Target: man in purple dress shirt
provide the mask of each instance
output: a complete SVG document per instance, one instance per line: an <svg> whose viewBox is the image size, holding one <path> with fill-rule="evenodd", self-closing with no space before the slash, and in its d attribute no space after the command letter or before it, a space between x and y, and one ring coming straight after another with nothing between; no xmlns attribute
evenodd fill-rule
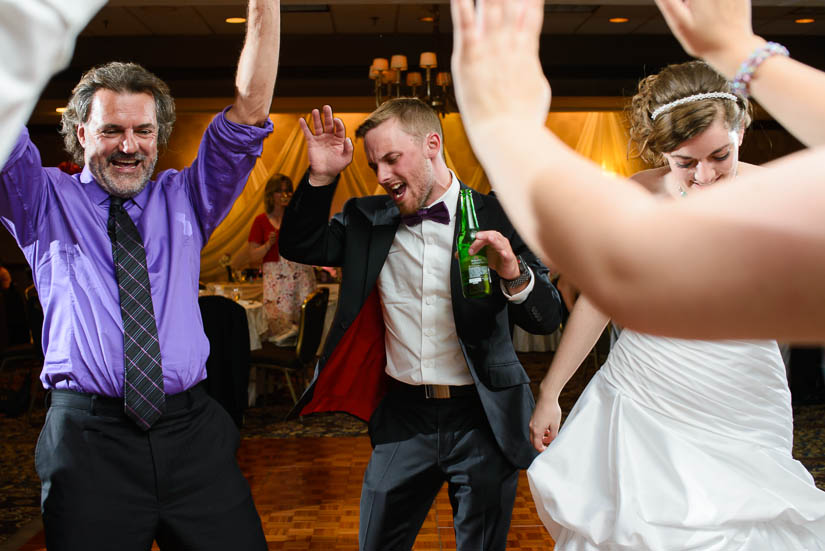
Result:
<svg viewBox="0 0 825 551"><path fill-rule="evenodd" d="M240 436L230 418L202 389L208 347L197 302L200 250L240 193L273 125L268 117L278 64L280 11L279 0L250 0L246 39L237 70L235 102L210 122L193 164L181 171L166 170L151 181L158 151L166 142L174 124L174 103L165 84L142 67L128 63L111 63L88 70L76 87L62 122L67 149L85 169L72 177L54 168L42 168L39 153L24 129L0 174L0 219L16 239L31 266L44 313L43 345L46 359L41 377L52 402L34 457L42 485L42 511L49 550L148 550L155 539L162 549L267 549L261 524L235 456ZM166 412L146 430L124 414L124 334L119 289L107 225L111 197L123 198L123 207L142 238L161 359Z"/></svg>

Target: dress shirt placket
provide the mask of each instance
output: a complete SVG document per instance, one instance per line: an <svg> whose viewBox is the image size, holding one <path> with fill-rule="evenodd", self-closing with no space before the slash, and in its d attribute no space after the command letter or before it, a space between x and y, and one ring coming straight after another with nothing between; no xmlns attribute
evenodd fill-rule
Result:
<svg viewBox="0 0 825 551"><path fill-rule="evenodd" d="M422 271L421 324L422 331L421 348L421 364L420 368L422 380L433 380L437 368L434 358L436 347L434 340L436 334L437 316L439 308L443 308L444 304L439 299L439 287L443 287L445 281L439 277L439 268L438 264L444 252L443 247L439 243L439 230L444 230L444 225L429 220L425 220L421 225L423 254Z"/></svg>

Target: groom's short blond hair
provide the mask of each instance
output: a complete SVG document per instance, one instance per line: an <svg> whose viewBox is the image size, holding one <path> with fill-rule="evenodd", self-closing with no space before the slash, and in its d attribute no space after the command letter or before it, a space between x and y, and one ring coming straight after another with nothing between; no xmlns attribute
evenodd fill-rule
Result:
<svg viewBox="0 0 825 551"><path fill-rule="evenodd" d="M404 131L420 140L433 132L437 133L443 142L443 132L438 115L432 108L422 101L416 98L401 97L388 100L382 104L366 118L356 130L356 138L363 138L371 130L390 119L397 119Z"/></svg>

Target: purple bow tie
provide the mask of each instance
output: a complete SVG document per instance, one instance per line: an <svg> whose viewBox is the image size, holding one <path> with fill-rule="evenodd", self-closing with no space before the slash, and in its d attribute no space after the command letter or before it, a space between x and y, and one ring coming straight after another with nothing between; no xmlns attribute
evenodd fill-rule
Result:
<svg viewBox="0 0 825 551"><path fill-rule="evenodd" d="M423 220L428 219L445 225L449 224L450 218L449 212L443 201L441 201L428 208L420 209L415 213L402 216L402 221L408 226L414 226L422 222Z"/></svg>

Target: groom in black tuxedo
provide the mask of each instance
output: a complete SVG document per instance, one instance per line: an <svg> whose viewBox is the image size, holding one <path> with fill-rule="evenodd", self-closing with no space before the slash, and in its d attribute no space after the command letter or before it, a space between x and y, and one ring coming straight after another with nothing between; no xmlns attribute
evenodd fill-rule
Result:
<svg viewBox="0 0 825 551"><path fill-rule="evenodd" d="M458 263L454 256L460 183L444 162L442 129L437 114L417 99L400 98L383 103L358 129L370 165L387 194L353 199L330 221L329 212L339 175L352 160L353 146L340 119L334 119L329 105L312 113L313 130L302 120L311 165L284 213L279 244L281 254L291 260L308 264L344 267L338 308L312 383L293 412L347 411L368 421L373 448L362 486L359 540L361 550L409 550L441 485L448 483L458 550L504 550L516 492L518 469L528 467L535 455L527 428L534 404L527 376L514 351L509 331L509 319L533 333L551 333L560 324L560 298L547 277L547 268L524 246L494 197L472 192L480 229L471 252L485 247L491 270L492 295L472 300L462 296Z"/></svg>

